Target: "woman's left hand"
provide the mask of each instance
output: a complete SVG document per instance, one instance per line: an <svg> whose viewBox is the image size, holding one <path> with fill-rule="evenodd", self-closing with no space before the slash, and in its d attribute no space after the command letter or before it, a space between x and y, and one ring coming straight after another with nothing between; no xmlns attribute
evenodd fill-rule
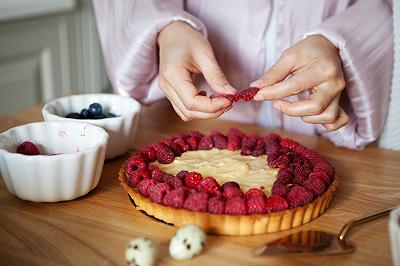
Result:
<svg viewBox="0 0 400 266"><path fill-rule="evenodd" d="M258 80L249 85L253 87L261 88L254 98L257 102L267 100L273 101L273 107L290 116L295 116L300 117L303 121L314 124L321 124L329 130L335 130L343 126L349 122L349 117L339 105L339 101L341 93L345 87L345 81L338 49L329 41L320 35L312 35L299 42L290 48L284 51L278 61ZM295 95L308 90L312 93L308 99L296 102L291 102L281 99L288 96ZM293 75L290 78L286 79L289 75Z"/></svg>

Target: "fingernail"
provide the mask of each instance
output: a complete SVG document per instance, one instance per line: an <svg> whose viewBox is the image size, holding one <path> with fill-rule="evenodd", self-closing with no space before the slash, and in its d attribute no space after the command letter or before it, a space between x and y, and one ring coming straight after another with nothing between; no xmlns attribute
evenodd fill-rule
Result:
<svg viewBox="0 0 400 266"><path fill-rule="evenodd" d="M262 95L258 94L257 93L254 97L254 100L257 101L262 101L264 98Z"/></svg>
<svg viewBox="0 0 400 266"><path fill-rule="evenodd" d="M256 86L264 83L264 81L260 79L258 80L257 80L251 83L250 86Z"/></svg>
<svg viewBox="0 0 400 266"><path fill-rule="evenodd" d="M233 94L237 92L236 91L232 86L228 84L229 85L225 85L224 87L225 91Z"/></svg>
<svg viewBox="0 0 400 266"><path fill-rule="evenodd" d="M224 113L230 110L230 108L231 110L233 106L230 106L224 110Z"/></svg>
<svg viewBox="0 0 400 266"><path fill-rule="evenodd" d="M273 102L273 107L278 110L280 111L280 105L279 104L275 102L274 104Z"/></svg>

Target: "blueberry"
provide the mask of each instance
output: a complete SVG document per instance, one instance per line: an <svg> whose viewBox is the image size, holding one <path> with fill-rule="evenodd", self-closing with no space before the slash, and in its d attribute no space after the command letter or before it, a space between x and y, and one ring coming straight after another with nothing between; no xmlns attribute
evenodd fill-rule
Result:
<svg viewBox="0 0 400 266"><path fill-rule="evenodd" d="M103 114L99 114L92 117L95 119L103 119L107 117Z"/></svg>
<svg viewBox="0 0 400 266"><path fill-rule="evenodd" d="M80 114L83 120L84 119L88 119L90 118L90 114L88 109L84 108L84 110L83 108Z"/></svg>
<svg viewBox="0 0 400 266"><path fill-rule="evenodd" d="M81 115L79 113L73 112L72 113L68 113L65 117L68 118L77 119L81 119Z"/></svg>
<svg viewBox="0 0 400 266"><path fill-rule="evenodd" d="M88 110L90 114L94 117L98 115L102 114L103 110L102 111L102 106L98 103L93 103L89 106L89 110Z"/></svg>

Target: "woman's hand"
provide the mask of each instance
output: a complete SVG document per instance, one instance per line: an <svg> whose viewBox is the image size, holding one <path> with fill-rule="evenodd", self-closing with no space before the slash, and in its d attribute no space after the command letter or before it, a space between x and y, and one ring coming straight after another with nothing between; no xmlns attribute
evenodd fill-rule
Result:
<svg viewBox="0 0 400 266"><path fill-rule="evenodd" d="M203 74L211 89L219 95L233 94L237 91L231 86L230 86L219 66L216 60L212 49L208 41L198 32L184 22L173 22L162 30L158 37L158 43L160 50L159 86L165 93L177 113L184 121L188 121L192 119L204 119L215 118L221 115L230 108L232 103L220 95L212 98L200 95L198 91L194 86L192 80L192 74Z"/></svg>
<svg viewBox="0 0 400 266"><path fill-rule="evenodd" d="M294 45L294 46L284 51L278 61L258 80L249 85L260 89L254 99L258 101L268 100L273 101L273 107L290 116L294 116L301 117L303 121L315 124L322 124L329 130L335 130L348 123L349 117L339 105L339 101L342 90L346 87L341 65L341 61L336 47L326 39L319 35L312 35ZM311 95L308 99L296 102L291 102L281 99L285 97L298 94L304 91L310 91ZM286 79L289 75L293 75L290 78Z"/></svg>

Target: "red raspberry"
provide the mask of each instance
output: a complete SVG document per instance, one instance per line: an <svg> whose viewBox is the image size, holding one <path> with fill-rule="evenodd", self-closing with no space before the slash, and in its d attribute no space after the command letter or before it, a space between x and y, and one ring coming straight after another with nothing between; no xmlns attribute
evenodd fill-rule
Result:
<svg viewBox="0 0 400 266"><path fill-rule="evenodd" d="M265 151L264 148L256 148L251 152L251 156L256 157L258 157L264 155Z"/></svg>
<svg viewBox="0 0 400 266"><path fill-rule="evenodd" d="M164 183L158 183L154 185L151 185L148 187L148 191L150 199L154 202L161 204L163 199L164 195L171 190L170 186L168 184Z"/></svg>
<svg viewBox="0 0 400 266"><path fill-rule="evenodd" d="M181 179L184 180L186 176L189 172L185 170L180 170L182 171L178 172L176 176Z"/></svg>
<svg viewBox="0 0 400 266"><path fill-rule="evenodd" d="M280 155L277 159L272 162L270 166L274 168L286 168L292 161L292 160L291 156L287 154Z"/></svg>
<svg viewBox="0 0 400 266"><path fill-rule="evenodd" d="M220 149L226 149L227 147L227 138L223 135L220 133L216 131L214 131L213 133L212 131L211 137L213 141L214 145L215 148Z"/></svg>
<svg viewBox="0 0 400 266"><path fill-rule="evenodd" d="M223 199L219 197L212 197L208 202L208 211L209 213L218 214L223 214L225 209L225 203Z"/></svg>
<svg viewBox="0 0 400 266"><path fill-rule="evenodd" d="M200 181L201 182L197 185L197 189L198 191L208 193L208 194L216 196L221 194L220 187L220 186L214 177L207 177Z"/></svg>
<svg viewBox="0 0 400 266"><path fill-rule="evenodd" d="M287 138L283 138L281 139L280 140L280 145L284 148L285 148L289 149L293 151L294 150L298 147L301 146L299 143L291 139Z"/></svg>
<svg viewBox="0 0 400 266"><path fill-rule="evenodd" d="M229 188L234 187L238 188L239 189L240 189L240 185L236 182L232 181L227 181L229 182L225 182L222 186L222 191L224 191Z"/></svg>
<svg viewBox="0 0 400 266"><path fill-rule="evenodd" d="M295 177L302 176L308 178L308 177L311 172L311 170L303 166L299 165L295 166L295 167L293 171Z"/></svg>
<svg viewBox="0 0 400 266"><path fill-rule="evenodd" d="M244 199L241 197L235 197L227 200L225 206L225 213L228 214L238 215L242 215L246 214L246 205Z"/></svg>
<svg viewBox="0 0 400 266"><path fill-rule="evenodd" d="M169 147L173 152L176 157L182 156L181 155L183 152L183 150L182 150L180 145L174 142L172 142L169 146Z"/></svg>
<svg viewBox="0 0 400 266"><path fill-rule="evenodd" d="M266 213L267 210L265 201L265 197L259 196L254 196L250 198L249 198L246 203L247 207L247 213L250 214L257 214Z"/></svg>
<svg viewBox="0 0 400 266"><path fill-rule="evenodd" d="M207 136L203 137L200 141L198 145L198 150L209 150L213 148L214 146L212 139L210 136Z"/></svg>
<svg viewBox="0 0 400 266"><path fill-rule="evenodd" d="M194 137L188 137L186 140L186 142L190 145L190 149L193 150L197 150L198 144L198 140Z"/></svg>
<svg viewBox="0 0 400 266"><path fill-rule="evenodd" d="M183 183L181 179L177 177L173 176L170 178L169 178L166 182L174 188L179 188L183 187Z"/></svg>
<svg viewBox="0 0 400 266"><path fill-rule="evenodd" d="M276 167L276 164L273 162L278 159L280 155L277 153L270 153L272 154L268 154L267 159L267 163L269 167L274 167L272 166Z"/></svg>
<svg viewBox="0 0 400 266"><path fill-rule="evenodd" d="M153 173L156 171L160 171L158 170L162 171L155 165L150 164L148 167L148 171L151 176L152 177L153 177Z"/></svg>
<svg viewBox="0 0 400 266"><path fill-rule="evenodd" d="M271 133L265 136L264 137L263 139L266 145L272 142L278 143L279 139L280 141L280 136L274 133Z"/></svg>
<svg viewBox="0 0 400 266"><path fill-rule="evenodd" d="M293 176L292 176L291 172L284 168L281 168L278 173L278 174L277 178L275 182L278 183L285 185L292 183Z"/></svg>
<svg viewBox="0 0 400 266"><path fill-rule="evenodd" d="M175 156L173 152L170 147L162 143L158 143L154 145L154 147L156 151L156 157L158 161L159 162L163 164L169 164L173 162L175 158Z"/></svg>
<svg viewBox="0 0 400 266"><path fill-rule="evenodd" d="M186 192L184 188L182 186L181 188L177 188L168 192L167 193L164 197L162 203L164 205L175 208L180 208L182 207L185 200Z"/></svg>
<svg viewBox="0 0 400 266"><path fill-rule="evenodd" d="M150 162L152 162L156 160L156 153L155 149L151 146L147 146L140 149L138 155L145 158Z"/></svg>
<svg viewBox="0 0 400 266"><path fill-rule="evenodd" d="M185 201L183 207L189 210L196 211L204 212L207 211L208 205L208 195L207 193L199 192L197 193L195 193L189 194L188 198Z"/></svg>
<svg viewBox="0 0 400 266"><path fill-rule="evenodd" d="M137 186L138 191L144 196L147 197L149 196L148 189L150 185L154 185L158 183L157 182L155 179L147 178L149 179L144 179L139 182Z"/></svg>
<svg viewBox="0 0 400 266"><path fill-rule="evenodd" d="M242 146L240 154L243 156L250 156L252 152L252 149L251 148L243 147Z"/></svg>
<svg viewBox="0 0 400 266"><path fill-rule="evenodd" d="M278 211L284 210L288 208L288 201L284 198L277 195L273 195L269 197L268 197L265 202L266 206L266 210L268 213Z"/></svg>
<svg viewBox="0 0 400 266"><path fill-rule="evenodd" d="M130 158L126 164L124 169L126 174L130 175L131 173L141 169L146 169L148 168L148 164L147 160L140 156L136 155L135 155L131 157Z"/></svg>
<svg viewBox="0 0 400 266"><path fill-rule="evenodd" d="M275 154L282 155L279 152L279 151L281 148L280 144L279 143L275 141L270 141L272 142L266 143L265 148L266 151L268 155L277 153Z"/></svg>
<svg viewBox="0 0 400 266"><path fill-rule="evenodd" d="M169 146L172 142L173 141L169 138L164 138L160 140L159 143L161 143L167 146Z"/></svg>
<svg viewBox="0 0 400 266"><path fill-rule="evenodd" d="M266 197L264 192L261 189L257 188L250 188L245 194L245 198L248 199L252 198L253 197L261 197L265 198Z"/></svg>
<svg viewBox="0 0 400 266"><path fill-rule="evenodd" d="M324 192L326 189L324 184L321 180L316 177L311 177L303 183L303 187L307 189L313 193L315 197L316 196L319 196L324 193Z"/></svg>
<svg viewBox="0 0 400 266"><path fill-rule="evenodd" d="M302 206L310 202L313 198L313 193L310 191L300 186L296 185L291 188L291 189L287 196L287 199L289 203L290 208L294 208L297 207Z"/></svg>
<svg viewBox="0 0 400 266"><path fill-rule="evenodd" d="M17 149L17 153L18 153L30 156L33 155L40 155L40 151L38 147L33 143L29 141L26 141L19 145L18 145Z"/></svg>
<svg viewBox="0 0 400 266"><path fill-rule="evenodd" d="M225 97L225 98L233 102L235 102L239 101L240 97L239 99L239 94L227 94L223 96Z"/></svg>
<svg viewBox="0 0 400 266"><path fill-rule="evenodd" d="M236 136L229 136L228 134L227 144L227 148L232 151L241 149L241 138Z"/></svg>
<svg viewBox="0 0 400 266"><path fill-rule="evenodd" d="M244 147L246 148L253 149L255 148L259 137L255 134L246 134L242 139L241 146L242 144L242 148Z"/></svg>
<svg viewBox="0 0 400 266"><path fill-rule="evenodd" d="M185 139L185 138L181 133L179 136L174 138L173 141L173 143L175 143L179 146L183 153L184 152L188 151L192 148L191 147L187 142Z"/></svg>
<svg viewBox="0 0 400 266"><path fill-rule="evenodd" d="M322 181L325 185L327 187L328 187L331 181L329 177L326 173L321 171L316 171L318 172L314 172L309 175L309 178L311 178L315 177Z"/></svg>
<svg viewBox="0 0 400 266"><path fill-rule="evenodd" d="M223 191L223 196L227 199L233 198L236 197L243 197L243 192L239 189L241 188L233 187L226 187Z"/></svg>
<svg viewBox="0 0 400 266"><path fill-rule="evenodd" d="M328 176L328 177L332 178L334 176L335 172L333 167L328 163L319 163L315 165L314 166L313 171L315 172L320 171L325 172Z"/></svg>
<svg viewBox="0 0 400 266"><path fill-rule="evenodd" d="M187 131L187 135L190 137L192 137L196 138L197 142L199 142L204 136L203 134L197 131L189 131L188 133Z"/></svg>
<svg viewBox="0 0 400 266"><path fill-rule="evenodd" d="M243 138L244 135L239 129L235 128L230 128L227 134L228 138L230 136L236 137Z"/></svg>
<svg viewBox="0 0 400 266"><path fill-rule="evenodd" d="M190 172L186 175L185 179L185 183L187 187L192 188L196 188L200 183L202 179L202 177L200 173L196 172Z"/></svg>
<svg viewBox="0 0 400 266"><path fill-rule="evenodd" d="M251 87L243 90L239 93L239 97L245 101L250 101L256 95L259 90L260 89L253 87Z"/></svg>
<svg viewBox="0 0 400 266"><path fill-rule="evenodd" d="M140 169L132 172L128 175L129 179L129 185L134 186L134 187L138 185L139 182L143 179L150 179L150 175L147 170L143 169Z"/></svg>
<svg viewBox="0 0 400 266"><path fill-rule="evenodd" d="M308 178L308 176L300 175L298 175L294 177L292 181L293 184L302 185Z"/></svg>
<svg viewBox="0 0 400 266"><path fill-rule="evenodd" d="M275 181L271 189L271 194L274 195L280 196L282 197L286 197L290 190L290 187L284 184L278 183Z"/></svg>

